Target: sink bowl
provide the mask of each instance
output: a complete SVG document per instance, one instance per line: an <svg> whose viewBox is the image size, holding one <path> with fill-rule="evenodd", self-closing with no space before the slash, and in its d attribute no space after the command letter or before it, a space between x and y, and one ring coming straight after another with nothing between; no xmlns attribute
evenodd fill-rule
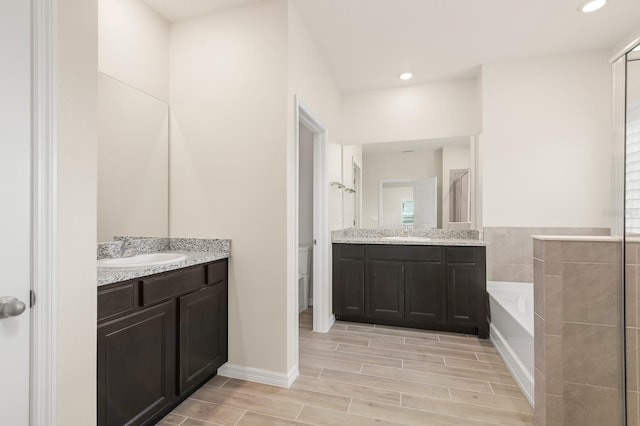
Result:
<svg viewBox="0 0 640 426"><path fill-rule="evenodd" d="M388 237L383 237L384 240L397 241L417 241L415 242L422 241L431 241L431 238L427 237L402 236L390 236Z"/></svg>
<svg viewBox="0 0 640 426"><path fill-rule="evenodd" d="M179 253L149 253L128 257L104 259L97 260L98 267L109 268L134 268L170 264L180 262L186 259L186 255Z"/></svg>

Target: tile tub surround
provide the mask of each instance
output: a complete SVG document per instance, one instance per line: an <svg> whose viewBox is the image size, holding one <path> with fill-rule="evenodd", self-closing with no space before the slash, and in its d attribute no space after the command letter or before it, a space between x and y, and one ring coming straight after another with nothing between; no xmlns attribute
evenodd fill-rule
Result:
<svg viewBox="0 0 640 426"><path fill-rule="evenodd" d="M491 281L524 282L532 283L533 279L533 250L532 235L557 235L610 236L610 228L526 227L484 227L483 232L483 238L487 245L487 279Z"/></svg>
<svg viewBox="0 0 640 426"><path fill-rule="evenodd" d="M407 229L365 229L349 228L332 232L332 242L346 244L384 244L407 245L438 245L461 246L482 246L487 245L480 239L478 230L456 230L434 229L425 230ZM430 238L430 241L402 240L392 240L384 239L387 237L417 237Z"/></svg>
<svg viewBox="0 0 640 426"><path fill-rule="evenodd" d="M164 265L158 265L141 268L98 268L97 279L98 286L119 282L208 262L230 257L231 240L225 239L168 238L142 237L116 237L116 241L98 244L97 259L120 257L124 249L131 250L130 254L134 255L157 252L179 252L184 254L188 257L181 262Z"/></svg>
<svg viewBox="0 0 640 426"><path fill-rule="evenodd" d="M622 245L620 238L597 236L533 236L534 258L533 272L534 292L535 381L535 417L537 425L622 424L622 366L621 303L622 299L621 266Z"/></svg>
<svg viewBox="0 0 640 426"><path fill-rule="evenodd" d="M628 424L640 424L640 358L639 354L640 334L640 326L638 306L638 280L640 269L640 239L636 237L627 237L625 249L625 274L626 308L625 312L626 316L626 364L627 408Z"/></svg>

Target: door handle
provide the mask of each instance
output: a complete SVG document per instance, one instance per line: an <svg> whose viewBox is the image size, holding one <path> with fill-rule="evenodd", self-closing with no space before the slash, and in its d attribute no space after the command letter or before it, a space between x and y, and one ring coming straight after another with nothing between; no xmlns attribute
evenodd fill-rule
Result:
<svg viewBox="0 0 640 426"><path fill-rule="evenodd" d="M8 296L0 297L0 319L18 316L22 314L26 309L25 303L19 300L14 297Z"/></svg>

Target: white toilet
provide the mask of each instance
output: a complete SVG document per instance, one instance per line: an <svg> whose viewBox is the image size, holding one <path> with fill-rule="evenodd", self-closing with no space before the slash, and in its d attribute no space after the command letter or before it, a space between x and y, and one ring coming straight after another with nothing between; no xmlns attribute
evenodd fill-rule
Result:
<svg viewBox="0 0 640 426"><path fill-rule="evenodd" d="M298 274L299 296L299 312L306 310L309 306L309 294L312 277L312 266L313 262L312 253L312 246L299 246L299 269Z"/></svg>

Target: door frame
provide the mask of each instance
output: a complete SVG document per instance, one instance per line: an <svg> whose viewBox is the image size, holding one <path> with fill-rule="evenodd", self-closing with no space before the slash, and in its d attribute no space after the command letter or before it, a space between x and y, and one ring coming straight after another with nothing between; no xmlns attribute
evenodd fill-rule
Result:
<svg viewBox="0 0 640 426"><path fill-rule="evenodd" d="M355 190L354 199L354 218L355 222L354 227L359 228L361 227L362 219L362 168L355 160L355 158L352 158L353 177L354 181L353 189ZM358 179L355 179L357 175Z"/></svg>
<svg viewBox="0 0 640 426"><path fill-rule="evenodd" d="M335 321L330 302L329 263L330 236L328 214L328 130L322 122L302 100L299 95L295 95L295 179L294 204L295 208L294 239L294 246L289 248L294 252L295 263L290 267L295 268L294 274L296 278L294 284L295 289L292 301L294 308L295 318L290 319L296 326L296 337L298 325L298 251L299 237L298 233L299 215L299 123L304 125L313 132L314 136L313 162L314 166L313 177L313 236L314 240L313 251L313 331L325 333L329 331ZM298 347L297 339L294 347Z"/></svg>
<svg viewBox="0 0 640 426"><path fill-rule="evenodd" d="M57 307L58 284L57 277L57 162L58 155L56 45L56 0L31 0L32 10L31 26L32 40L32 140L31 239L31 288L37 300L30 310L31 324L30 424L34 426L55 425L57 416L57 344L58 340Z"/></svg>

